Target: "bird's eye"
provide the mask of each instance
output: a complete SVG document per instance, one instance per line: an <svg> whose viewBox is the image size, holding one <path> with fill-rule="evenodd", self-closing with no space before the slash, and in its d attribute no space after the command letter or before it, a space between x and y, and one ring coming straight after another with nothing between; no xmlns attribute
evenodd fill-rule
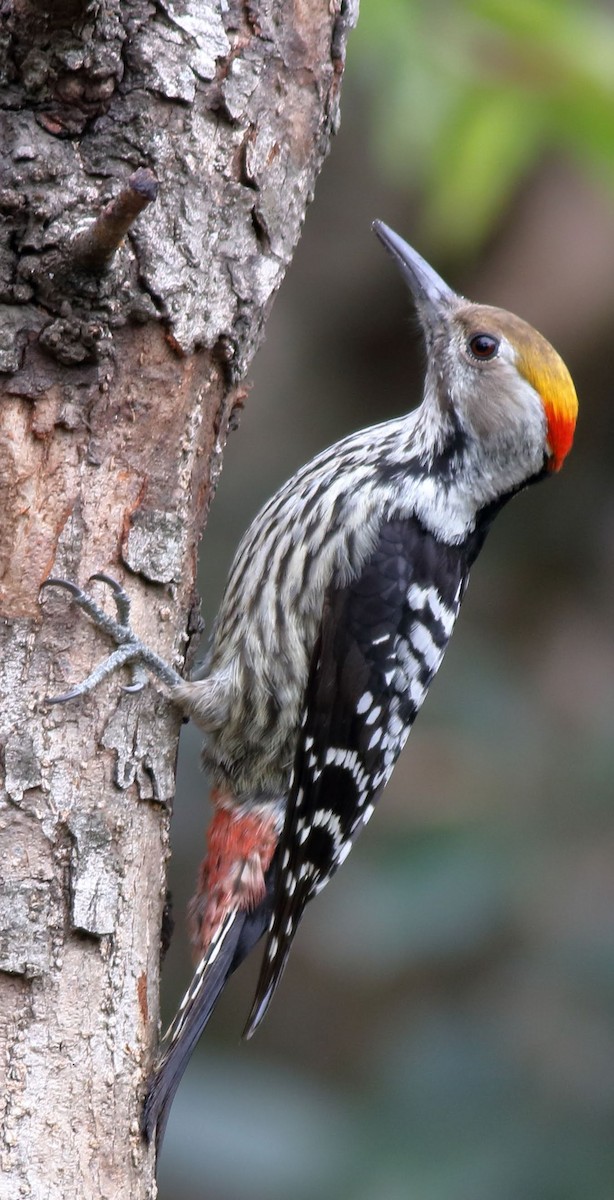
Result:
<svg viewBox="0 0 614 1200"><path fill-rule="evenodd" d="M492 335L484 333L473 335L469 340L468 347L473 357L482 361L488 360L495 357L499 348L499 340Z"/></svg>

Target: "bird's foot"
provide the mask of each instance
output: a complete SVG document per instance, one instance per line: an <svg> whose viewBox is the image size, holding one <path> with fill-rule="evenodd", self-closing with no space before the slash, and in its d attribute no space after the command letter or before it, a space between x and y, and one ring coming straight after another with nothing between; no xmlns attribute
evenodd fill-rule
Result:
<svg viewBox="0 0 614 1200"><path fill-rule="evenodd" d="M111 617L98 606L89 594L72 582L63 578L51 577L44 581L41 588L60 587L68 591L77 605L84 611L94 625L110 637L118 647L82 681L69 691L58 696L45 698L47 704L59 704L87 694L93 690L114 671L125 665L130 666L131 682L123 687L124 692L135 693L142 689L146 681L146 669L156 675L171 688L184 682L181 676L159 656L139 639L130 626L130 615L131 601L129 595L117 581L102 572L91 575L91 581L99 581L111 588L118 618Z"/></svg>

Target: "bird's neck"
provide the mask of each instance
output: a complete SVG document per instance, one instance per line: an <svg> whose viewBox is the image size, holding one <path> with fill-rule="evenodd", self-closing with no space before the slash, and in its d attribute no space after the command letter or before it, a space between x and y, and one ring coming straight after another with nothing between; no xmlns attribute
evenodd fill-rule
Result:
<svg viewBox="0 0 614 1200"><path fill-rule="evenodd" d="M406 470L399 509L416 513L427 529L441 540L453 544L461 543L476 532L511 496L543 474L543 463L534 446L514 438L500 438L486 443L465 427L451 404L442 404L440 398L427 390L421 407L409 416L398 443L398 464L405 460Z"/></svg>

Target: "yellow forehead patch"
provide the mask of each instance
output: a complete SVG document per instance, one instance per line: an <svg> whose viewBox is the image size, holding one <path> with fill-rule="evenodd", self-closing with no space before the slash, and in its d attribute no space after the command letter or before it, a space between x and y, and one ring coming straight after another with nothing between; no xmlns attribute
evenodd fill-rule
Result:
<svg viewBox="0 0 614 1200"><path fill-rule="evenodd" d="M518 369L541 397L545 408L548 426L548 440L550 446L553 470L559 470L572 445L578 410L578 400L571 376L563 360L545 338L527 325L527 335L520 344L516 343Z"/></svg>

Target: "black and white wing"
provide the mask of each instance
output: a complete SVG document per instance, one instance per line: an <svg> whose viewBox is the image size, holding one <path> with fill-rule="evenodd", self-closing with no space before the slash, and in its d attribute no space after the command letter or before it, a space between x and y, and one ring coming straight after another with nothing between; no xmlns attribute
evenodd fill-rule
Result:
<svg viewBox="0 0 614 1200"><path fill-rule="evenodd" d="M439 543L416 519L397 519L384 524L374 552L357 579L346 586L328 589L320 631L312 658L284 828L277 854L278 870L272 917L254 1003L244 1034L249 1037L261 1021L280 978L304 907L323 887L351 850L354 839L373 813L374 806L391 773L446 648L467 582L468 556L464 549Z"/></svg>

